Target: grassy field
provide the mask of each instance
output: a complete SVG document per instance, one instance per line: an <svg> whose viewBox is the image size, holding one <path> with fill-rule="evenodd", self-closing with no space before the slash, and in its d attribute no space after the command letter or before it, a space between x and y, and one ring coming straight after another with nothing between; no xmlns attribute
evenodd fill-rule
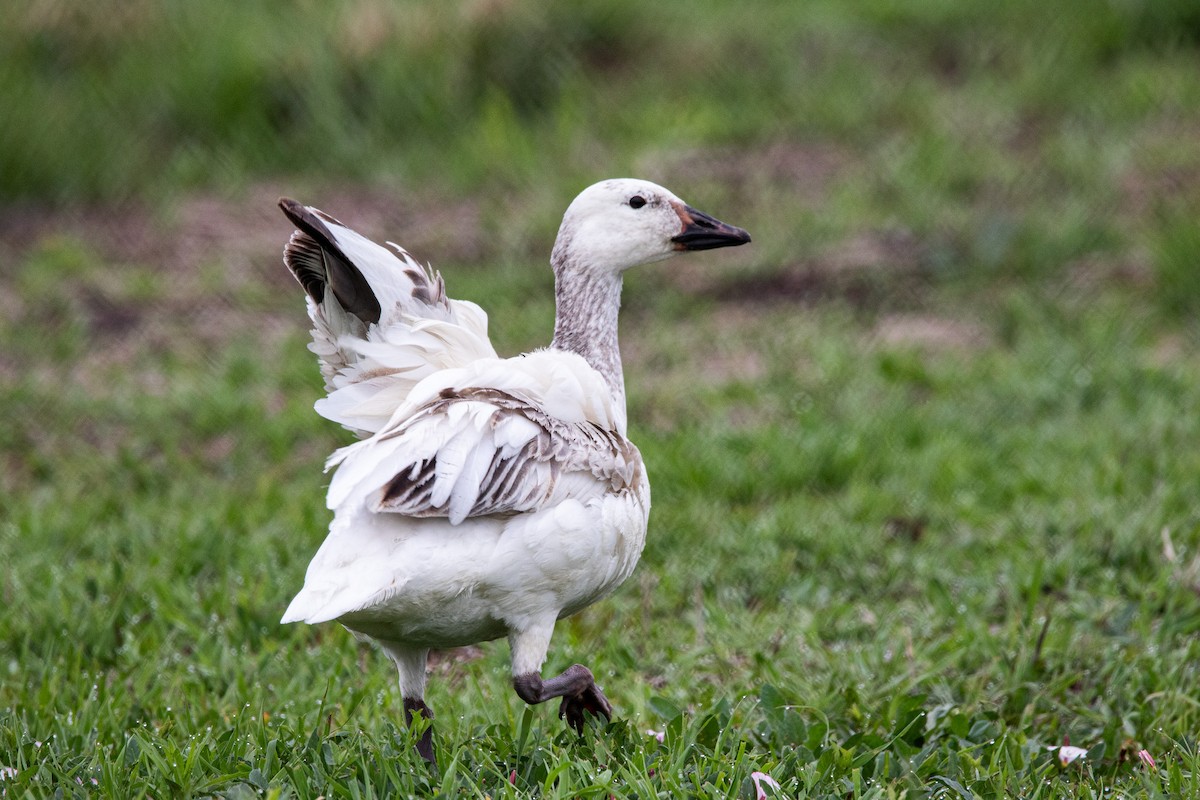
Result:
<svg viewBox="0 0 1200 800"><path fill-rule="evenodd" d="M28 797L754 797L756 771L780 784L767 797L1200 797L1200 16L1191 2L970 5L939 0L726 4L583 3L570 13L531 2L289 4L77 3L35 2L0 27L0 84L7 88L0 154L0 793ZM651 531L639 572L611 598L559 624L547 669L589 663L617 709L613 724L573 736L547 706L528 710L511 690L503 642L439 655L429 681L442 769L431 772L413 753L390 663L337 627L277 624L327 526L322 460L350 436L311 411L320 390L299 289L278 260L290 228L273 207L277 194L297 195L376 237L396 239L443 270L452 295L482 303L501 353L545 345L554 315L547 256L563 207L584 184L616 173L650 177L755 236L752 246L649 266L627 277L622 326L632 429L655 487ZM1063 767L1058 750L1066 741L1088 754Z"/></svg>

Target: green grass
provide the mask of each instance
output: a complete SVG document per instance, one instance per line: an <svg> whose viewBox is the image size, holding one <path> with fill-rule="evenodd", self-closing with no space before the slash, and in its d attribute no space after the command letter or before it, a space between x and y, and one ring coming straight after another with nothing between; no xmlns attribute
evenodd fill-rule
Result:
<svg viewBox="0 0 1200 800"><path fill-rule="evenodd" d="M583 3L573 14L520 1L438 12L419 4L126 4L36 3L0 29L0 83L8 88L0 146L0 762L5 797L364 797L438 793L468 797L754 797L751 772L771 774L787 797L1187 797L1200 795L1200 336L1199 23L1191 3L966 4L946 2L764 3L752 12L720 4ZM613 724L574 737L547 707L528 710L511 691L503 642L437 664L429 682L442 770L432 773L414 755L389 662L338 627L277 625L327 527L322 460L348 437L310 409L320 392L298 290L278 261L288 228L270 205L275 193L298 195L374 235L410 243L445 272L451 293L483 304L502 353L545 344L554 316L546 257L563 205L590 180L619 172L646 175L755 235L752 247L653 265L628 276L622 324L632 428L655 487L650 536L639 572L611 598L558 625L547 670L589 663L618 710ZM1064 769L1049 750L1067 738L1089 755Z"/></svg>
<svg viewBox="0 0 1200 800"><path fill-rule="evenodd" d="M325 527L320 460L344 438L309 410L318 388L295 293L238 299L241 323L218 350L152 354L152 346L91 330L21 338L27 374L5 389L4 621L0 628L0 765L16 768L9 792L75 791L77 780L118 796L317 796L369 796L432 791L473 796L748 795L750 771L768 771L790 796L912 796L939 791L1056 796L1194 794L1198 784L1200 529L1195 476L1200 465L1200 362L1145 311L1145 297L1105 288L1048 299L1023 288L994 293L980 311L959 315L956 289L930 291L917 314L976 326L976 340L890 344L881 332L891 316L834 303L809 308L693 303L650 267L629 281L626 323L633 431L648 461L656 492L651 536L639 573L615 597L559 625L548 669L582 660L595 666L619 712L614 724L577 740L546 707L528 711L508 688L506 646L486 645L479 660L437 667L430 683L444 770L432 775L411 753L389 664L338 628L276 625ZM107 279L102 263L81 272L69 246L29 257L18 278L36 282L60 267L75 276L71 289L26 294L25 324L38 331L42 310L71 304ZM485 273L463 267L450 281L489 305L504 344L520 326L524 288L489 284ZM1087 762L1060 769L1047 748L1064 739L1091 749ZM706 367L754 361L752 375L706 371ZM1145 747L1158 759L1157 773L1140 766L1134 754ZM180 287L164 281L148 299L159 303ZM288 333L256 341L288 314ZM721 358L694 342L716 340ZM665 730L661 746L644 731Z"/></svg>

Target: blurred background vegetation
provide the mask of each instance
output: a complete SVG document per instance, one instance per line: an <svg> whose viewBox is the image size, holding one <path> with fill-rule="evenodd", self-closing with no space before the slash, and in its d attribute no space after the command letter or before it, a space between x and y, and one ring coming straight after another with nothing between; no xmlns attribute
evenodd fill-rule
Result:
<svg viewBox="0 0 1200 800"><path fill-rule="evenodd" d="M348 636L275 623L323 532L321 460L348 437L311 412L320 382L308 351L301 293L279 260L290 229L273 204L281 193L315 204L372 237L394 239L444 271L451 294L484 304L502 354L547 342L554 312L547 258L563 208L584 185L617 174L649 178L754 235L754 245L631 273L622 321L633 430L656 482L654 528L642 572L611 601L561 626L556 653L599 651L625 685L609 692L626 714L661 728L667 709L759 692L819 708L826 731L776 774L794 790L811 774L847 782L881 740L901 739L892 694L922 691L913 707L929 714L929 768L970 786L968 755L993 738L1034 753L1064 736L1105 744L1112 774L1129 766L1129 741L1197 767L1196 633L1200 631L1200 419L1200 4L1192 0L1008 0L763 0L759 2L262 0L253 2L27 0L0 21L0 599L0 651L11 655L0 685L0 765L72 778L124 779L126 765L159 797L246 780L262 747L228 737L230 715L251 701L285 727L321 701L326 673L361 693L326 695L339 720L374 731L397 704L359 702L393 683L385 664L355 667ZM199 741L210 777L192 784L128 750L136 729L143 752ZM470 686L458 691L505 698L504 647L489 648ZM497 722L485 701L467 712L443 682L432 705L458 703L448 737ZM1015 767L977 779L985 796L1032 785ZM767 752L791 741L767 708ZM105 708L84 711L99 685Z"/></svg>
<svg viewBox="0 0 1200 800"><path fill-rule="evenodd" d="M1194 309L1197 207L1200 7L1188 0L1080 0L1065 5L1013 0L993 9L948 0L763 3L739 10L722 3L581 2L568 5L516 0L478 0L448 5L416 2L93 3L35 0L3 22L0 74L5 109L0 134L0 200L6 209L5 242L47 210L137 205L157 214L183 192L246 192L258 184L371 187L424 207L486 197L471 220L489 234L456 260L484 261L543 252L565 198L599 176L634 173L669 183L689 197L719 199L754 219L761 233L754 260L768 266L805 257L866 228L908 236L916 265L925 273L1043 275L1098 256L1157 282L1167 310Z"/></svg>

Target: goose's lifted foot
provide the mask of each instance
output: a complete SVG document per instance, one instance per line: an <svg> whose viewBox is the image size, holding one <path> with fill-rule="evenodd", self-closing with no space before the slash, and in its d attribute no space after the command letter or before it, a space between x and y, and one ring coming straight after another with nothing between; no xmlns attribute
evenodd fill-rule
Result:
<svg viewBox="0 0 1200 800"><path fill-rule="evenodd" d="M575 664L558 676L544 681L537 672L516 676L513 681L516 692L528 704L537 704L555 697L562 697L559 714L573 729L582 734L584 727L584 711L603 718L607 721L611 720L612 706L595 681L592 672L583 665Z"/></svg>

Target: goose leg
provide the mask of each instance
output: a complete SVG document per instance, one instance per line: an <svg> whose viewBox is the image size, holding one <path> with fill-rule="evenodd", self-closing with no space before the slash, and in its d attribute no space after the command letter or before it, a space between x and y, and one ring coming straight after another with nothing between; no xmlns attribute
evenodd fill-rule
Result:
<svg viewBox="0 0 1200 800"><path fill-rule="evenodd" d="M419 714L432 722L433 713L423 700L425 686L428 649L414 648L395 642L379 642L397 666L406 724L411 726L414 715ZM432 739L432 723L425 730L416 745L417 752L426 761L436 766L436 759Z"/></svg>
<svg viewBox="0 0 1200 800"><path fill-rule="evenodd" d="M584 711L611 721L612 706L595 681L592 673L585 665L575 664L556 677L543 680L540 671L547 652L554 621L554 619L510 635L514 689L521 699L532 705L557 697L562 697L558 717L564 718L571 727L582 734L584 727Z"/></svg>

